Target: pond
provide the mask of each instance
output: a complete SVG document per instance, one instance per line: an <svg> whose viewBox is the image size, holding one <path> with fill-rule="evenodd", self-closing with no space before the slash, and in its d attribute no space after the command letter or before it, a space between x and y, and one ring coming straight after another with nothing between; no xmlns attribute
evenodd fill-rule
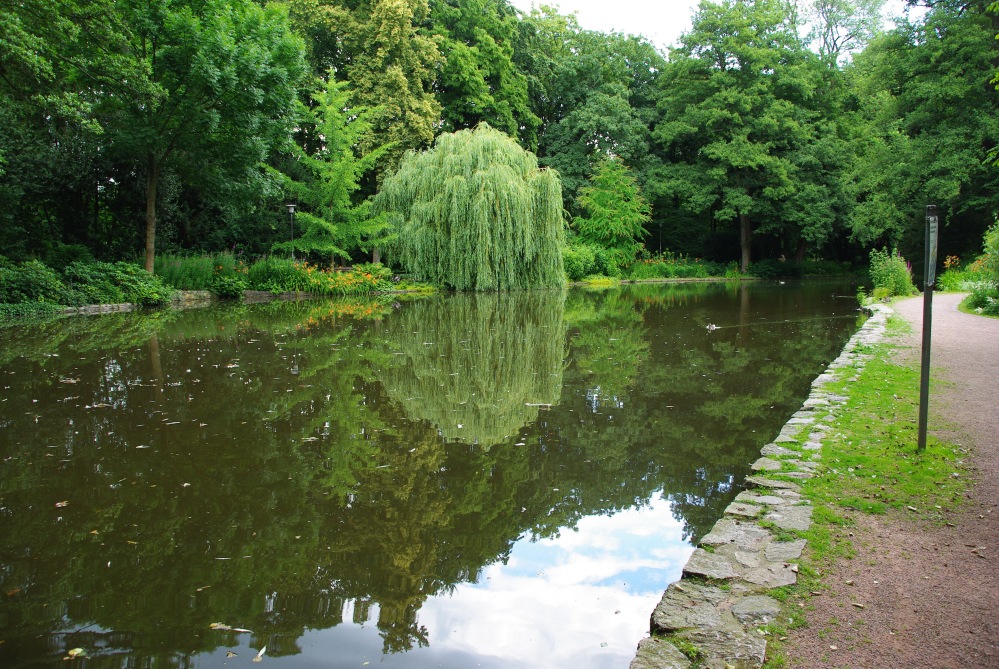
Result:
<svg viewBox="0 0 999 669"><path fill-rule="evenodd" d="M72 318L0 331L0 667L66 667L66 662L101 667L222 667L258 662L284 667L627 668L662 591L677 578L698 537L707 532L739 490L753 460L805 398L810 384L859 326L854 287L837 283L632 285L608 290L292 302Z"/></svg>

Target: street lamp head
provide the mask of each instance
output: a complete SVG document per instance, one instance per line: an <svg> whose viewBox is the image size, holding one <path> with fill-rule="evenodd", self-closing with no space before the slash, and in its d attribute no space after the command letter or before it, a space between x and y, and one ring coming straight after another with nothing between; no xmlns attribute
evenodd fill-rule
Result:
<svg viewBox="0 0 999 669"><path fill-rule="evenodd" d="M289 212L289 213L293 215L295 213L296 205L297 204L289 203L286 206Z"/></svg>

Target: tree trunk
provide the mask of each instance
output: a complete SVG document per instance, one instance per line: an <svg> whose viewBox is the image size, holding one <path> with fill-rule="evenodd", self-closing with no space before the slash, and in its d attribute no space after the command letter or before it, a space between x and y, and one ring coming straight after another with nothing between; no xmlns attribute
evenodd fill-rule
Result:
<svg viewBox="0 0 999 669"><path fill-rule="evenodd" d="M380 248L376 246L372 251L372 263L380 263Z"/></svg>
<svg viewBox="0 0 999 669"><path fill-rule="evenodd" d="M158 180L158 166L152 153L148 153L147 158L147 181L146 204L146 226L145 249L145 270L151 274L154 270L155 238L156 222L156 192Z"/></svg>
<svg viewBox="0 0 999 669"><path fill-rule="evenodd" d="M800 262L804 261L807 248L807 241L803 238L799 238L795 255L795 261L800 263Z"/></svg>
<svg viewBox="0 0 999 669"><path fill-rule="evenodd" d="M752 231L751 222L749 216L743 212L739 214L740 231L741 259L740 271L744 274L747 270L751 259L751 239Z"/></svg>

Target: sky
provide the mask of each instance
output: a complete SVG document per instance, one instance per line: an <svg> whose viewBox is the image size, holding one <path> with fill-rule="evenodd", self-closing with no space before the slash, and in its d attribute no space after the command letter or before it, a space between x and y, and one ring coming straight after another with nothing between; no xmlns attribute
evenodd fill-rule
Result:
<svg viewBox="0 0 999 669"><path fill-rule="evenodd" d="M522 11L529 12L532 5L548 4L557 6L561 15L576 12L580 25L585 29L603 32L619 32L628 34L643 35L662 50L677 43L679 36L690 28L692 15L700 0L542 0L511 0L513 5ZM905 0L887 0L885 15L892 16L900 13Z"/></svg>

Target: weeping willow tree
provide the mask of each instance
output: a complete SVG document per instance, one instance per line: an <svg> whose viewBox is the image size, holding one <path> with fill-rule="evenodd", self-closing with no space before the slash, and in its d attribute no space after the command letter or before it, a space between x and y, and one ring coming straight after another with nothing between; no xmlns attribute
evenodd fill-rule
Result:
<svg viewBox="0 0 999 669"><path fill-rule="evenodd" d="M398 229L398 238L392 250L401 264L419 280L460 290L508 290L562 286L565 282L562 253L566 240L560 181L556 172L538 167L536 157L504 134L483 123L474 129L441 135L430 150L405 155L396 173L385 180L375 202L376 211L390 212Z"/></svg>
<svg viewBox="0 0 999 669"><path fill-rule="evenodd" d="M411 420L430 420L445 439L489 447L501 443L538 419L540 407L560 402L565 355L564 291L539 291L513 294L461 295L412 304L386 321L387 337L401 348L392 358L394 364L381 375L388 394L402 406Z"/></svg>

